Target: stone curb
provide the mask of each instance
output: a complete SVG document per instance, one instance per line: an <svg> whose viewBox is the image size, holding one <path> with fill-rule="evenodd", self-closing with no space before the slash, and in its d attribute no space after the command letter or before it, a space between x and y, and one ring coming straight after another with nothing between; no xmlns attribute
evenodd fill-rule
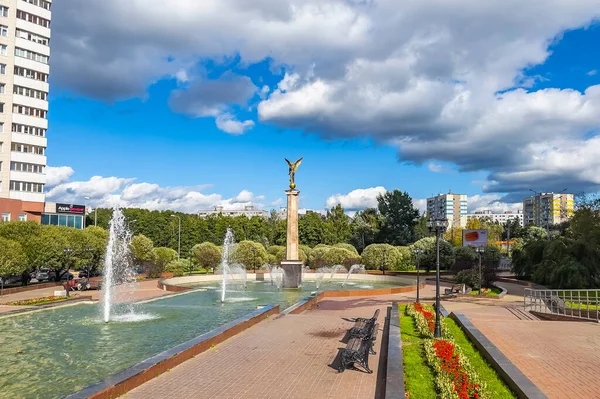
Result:
<svg viewBox="0 0 600 399"><path fill-rule="evenodd" d="M385 399L405 399L405 389L403 363L402 343L401 336L398 302L393 300L390 315L388 335L387 365L386 378Z"/></svg>
<svg viewBox="0 0 600 399"><path fill-rule="evenodd" d="M450 317L459 325L482 355L501 377L502 379L515 394L520 399L547 399L547 396L520 371L491 341L475 327L469 319L463 314L450 313Z"/></svg>
<svg viewBox="0 0 600 399"><path fill-rule="evenodd" d="M99 399L106 399L118 397L186 361L250 327L272 315L279 313L279 306L270 305L257 310L242 317L156 355L107 378L100 382L87 387L66 397L65 399L82 399L86 398Z"/></svg>

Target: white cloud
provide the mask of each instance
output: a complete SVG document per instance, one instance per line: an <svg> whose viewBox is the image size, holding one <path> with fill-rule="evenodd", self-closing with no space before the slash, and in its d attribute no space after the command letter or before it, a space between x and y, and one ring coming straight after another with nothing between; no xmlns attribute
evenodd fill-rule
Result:
<svg viewBox="0 0 600 399"><path fill-rule="evenodd" d="M476 195L468 196L468 212L471 213L484 210L490 210L494 213L501 213L507 211L511 211L515 212L523 209L522 202L512 203L501 202L501 196L492 194L488 194L486 195Z"/></svg>
<svg viewBox="0 0 600 399"><path fill-rule="evenodd" d="M595 76L598 72L598 71L594 69L595 70L591 70L587 72L587 75L590 76Z"/></svg>
<svg viewBox="0 0 600 399"><path fill-rule="evenodd" d="M431 162L428 164L428 168L431 172L438 173L447 173L451 171L449 168L443 165L434 163L435 162Z"/></svg>
<svg viewBox="0 0 600 399"><path fill-rule="evenodd" d="M246 206L252 205L259 209L265 207L262 203L265 199L263 195L256 196L248 190L242 190L237 196L230 198L223 198L222 194L212 193L204 193L212 185L169 187L164 187L157 184L145 183L134 183L134 178L105 177L95 176L86 181L66 181L64 172L61 178L54 181L62 181L53 187L46 195L48 201L79 203L86 203L94 207L111 207L117 205L122 207L141 208L153 210L171 210L189 213L194 213L200 210L211 209L215 206L222 206L226 209L242 209ZM69 177L72 173L72 169L68 167L52 168L54 174L58 175L57 171L71 170ZM84 197L91 197L88 202Z"/></svg>
<svg viewBox="0 0 600 399"><path fill-rule="evenodd" d="M227 113L216 116L216 126L221 130L229 134L235 135L239 135L243 134L254 126L254 122L251 120L242 121L238 121L235 117L228 113Z"/></svg>
<svg viewBox="0 0 600 399"><path fill-rule="evenodd" d="M63 183L67 182L74 173L73 168L66 166L57 167L47 166L46 169L46 188L51 188Z"/></svg>
<svg viewBox="0 0 600 399"><path fill-rule="evenodd" d="M326 202L326 207L330 208L334 207L340 203L344 209L349 211L377 207L377 196L386 193L386 188L379 186L365 189L357 189L352 191L347 194L337 194L328 198Z"/></svg>
<svg viewBox="0 0 600 399"><path fill-rule="evenodd" d="M273 207L281 207L279 206L283 205L283 199L281 198L279 198L273 201L272 201L270 205Z"/></svg>
<svg viewBox="0 0 600 399"><path fill-rule="evenodd" d="M423 215L427 210L427 199L413 199L413 206L417 209L418 209L420 214Z"/></svg>
<svg viewBox="0 0 600 399"><path fill-rule="evenodd" d="M537 2L524 2L457 0L426 0L407 2L391 0L251 0L179 0L165 8L162 0L131 1L111 0L91 2L82 8L82 0L64 0L53 5L53 51L52 64L54 84L65 90L107 100L144 96L149 85L165 77L183 76L205 59L227 70L237 58L244 67L268 59L271 71L284 71L285 77L268 93L248 84L252 96L263 97L257 107L259 120L287 128L319 133L326 137L345 138L371 136L378 142L397 145L401 159L418 163L437 162L456 164L461 171L484 170L491 172L487 191L520 193L525 187L548 191L568 179L571 190L597 188L596 172L600 166L600 157L593 157L597 143L591 136L600 128L600 85L581 92L568 89L549 89L529 91L534 83L548 77L528 76L523 71L544 63L551 52L549 46L559 41L565 31L589 26L600 18L600 0L546 0L541 8ZM194 82L174 94L191 100L179 103L188 115L218 116L217 127L231 134L241 134L251 128L254 122L234 116L232 104L247 106L247 95L228 97L234 90L194 90ZM587 156L580 161L589 166L572 176L567 161L578 155Z"/></svg>

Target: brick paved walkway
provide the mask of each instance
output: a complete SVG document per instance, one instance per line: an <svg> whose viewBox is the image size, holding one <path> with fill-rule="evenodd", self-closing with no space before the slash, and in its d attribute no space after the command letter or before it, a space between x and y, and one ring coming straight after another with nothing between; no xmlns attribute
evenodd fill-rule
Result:
<svg viewBox="0 0 600 399"><path fill-rule="evenodd" d="M126 394L126 399L173 398L320 398L369 398L380 397L382 385L379 364L385 317L392 300L407 300L407 296L387 296L350 299L335 298L321 301L318 308L298 315L288 315L265 321L147 383ZM345 346L341 341L347 330L354 324L346 319L356 317L371 317L376 308L380 309L378 341L375 348L377 355L370 357L369 364L375 373L369 374L350 369L340 374L331 365L337 357L339 349Z"/></svg>
<svg viewBox="0 0 600 399"><path fill-rule="evenodd" d="M135 283L133 298L130 294L130 289L127 285L117 286L115 297L118 302L121 297L124 300L137 300L148 299L173 293L161 290L157 286L157 280L148 280ZM55 290L60 290L63 288L59 286L58 287L46 288L22 292L20 293L5 295L0 297L0 314L18 309L23 309L28 307L21 307L9 306L2 305L8 302L24 300L54 295L53 294ZM102 291L96 290L91 290L82 292L71 292L72 297L79 295L86 296L91 296L94 301L99 300L102 296ZM33 309L34 307L29 307Z"/></svg>
<svg viewBox="0 0 600 399"><path fill-rule="evenodd" d="M481 332L485 335L536 385L551 399L600 398L600 386L597 382L598 370L600 370L600 325L595 323L542 321L534 320L519 320L508 308L522 308L522 287L513 284L498 283L509 290L509 295L500 300L484 299L471 301L461 300L443 301L443 305L447 310L465 314Z"/></svg>

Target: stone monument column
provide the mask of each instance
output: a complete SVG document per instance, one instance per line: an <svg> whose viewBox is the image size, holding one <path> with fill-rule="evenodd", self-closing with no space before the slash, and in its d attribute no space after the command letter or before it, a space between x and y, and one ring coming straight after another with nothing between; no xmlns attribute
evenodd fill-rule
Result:
<svg viewBox="0 0 600 399"><path fill-rule="evenodd" d="M302 158L294 163L292 163L286 159L290 167L290 189L285 191L287 198L287 229L286 252L286 258L281 262L281 266L284 271L283 282L283 288L299 288L302 283L302 262L299 258L298 212L298 195L301 193L296 188L294 176L297 169L302 160Z"/></svg>

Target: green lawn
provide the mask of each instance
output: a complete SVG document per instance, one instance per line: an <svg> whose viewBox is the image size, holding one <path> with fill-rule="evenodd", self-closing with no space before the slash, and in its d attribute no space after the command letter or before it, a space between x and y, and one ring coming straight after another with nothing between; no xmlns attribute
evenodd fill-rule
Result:
<svg viewBox="0 0 600 399"><path fill-rule="evenodd" d="M600 304L584 304L576 302L572 302L566 301L565 304L566 306L575 310L579 309L586 310L586 309L593 310L600 310Z"/></svg>
<svg viewBox="0 0 600 399"><path fill-rule="evenodd" d="M501 292L502 294L502 289L495 287L493 287L493 288L486 292L484 292L484 296L488 296L497 297ZM479 295L479 290L477 289L475 289L469 292L472 295Z"/></svg>
<svg viewBox="0 0 600 399"><path fill-rule="evenodd" d="M399 305L400 321L403 356L403 360L406 392L410 392L410 398L419 399L436 399L436 391L434 383L434 376L433 372L427 363L423 347L423 339L417 332L413 318L405 314L406 305Z"/></svg>

